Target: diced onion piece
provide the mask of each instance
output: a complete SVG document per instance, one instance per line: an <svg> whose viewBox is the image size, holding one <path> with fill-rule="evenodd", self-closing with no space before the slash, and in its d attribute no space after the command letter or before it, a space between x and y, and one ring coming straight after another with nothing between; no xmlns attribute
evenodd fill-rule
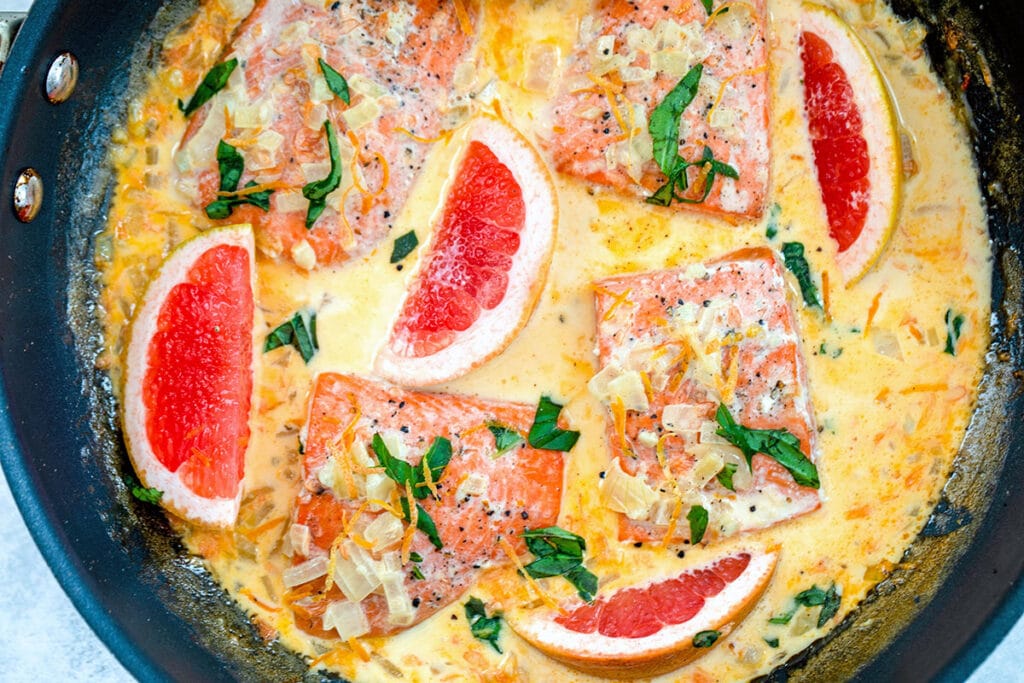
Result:
<svg viewBox="0 0 1024 683"><path fill-rule="evenodd" d="M289 530L289 541L294 552L304 556L308 555L310 550L311 534L309 526L301 524L292 524Z"/></svg>
<svg viewBox="0 0 1024 683"><path fill-rule="evenodd" d="M621 398L624 406L628 410L643 412L649 409L649 404L642 378L638 371L632 370L623 373L608 383L608 389L611 396Z"/></svg>
<svg viewBox="0 0 1024 683"><path fill-rule="evenodd" d="M394 625L405 626L410 625L415 617L416 610L413 606L408 592L405 586L405 577L403 573L388 573L381 579L388 610L388 621Z"/></svg>
<svg viewBox="0 0 1024 683"><path fill-rule="evenodd" d="M691 404L669 404L663 409L661 419L662 426L668 431L678 434L685 434L698 432L706 421L701 407Z"/></svg>
<svg viewBox="0 0 1024 683"><path fill-rule="evenodd" d="M381 558L381 564L385 573L403 572L400 552L396 551L391 551L383 554Z"/></svg>
<svg viewBox="0 0 1024 683"><path fill-rule="evenodd" d="M716 422L708 420L701 423L699 434L699 441L703 444L707 444L732 445L729 441L717 433L719 426Z"/></svg>
<svg viewBox="0 0 1024 683"><path fill-rule="evenodd" d="M484 494L488 491L489 483L489 476L481 473L471 472L460 484L456 492L456 500L461 500L468 496L479 496Z"/></svg>
<svg viewBox="0 0 1024 683"><path fill-rule="evenodd" d="M357 104L345 110L342 115L350 129L355 130L360 128L374 121L379 115L382 110L376 99L365 98Z"/></svg>
<svg viewBox="0 0 1024 683"><path fill-rule="evenodd" d="M307 240L303 239L296 243L291 249L291 254L294 261L298 266L308 271L313 269L316 265L317 261L316 254L312 247Z"/></svg>
<svg viewBox="0 0 1024 683"><path fill-rule="evenodd" d="M674 496L661 494L652 506L649 516L649 520L655 525L664 526L668 525L671 521L674 510L679 500Z"/></svg>
<svg viewBox="0 0 1024 683"><path fill-rule="evenodd" d="M354 602L359 602L381 585L379 565L365 550L350 540L345 540L341 545L348 557L337 556L335 563L334 579L347 598Z"/></svg>
<svg viewBox="0 0 1024 683"><path fill-rule="evenodd" d="M651 448L655 448L659 440L658 434L656 432L649 430L640 430L637 435L637 441L643 445Z"/></svg>
<svg viewBox="0 0 1024 683"><path fill-rule="evenodd" d="M724 459L720 453L717 446L699 445L692 447L692 452L696 459L693 466L686 475L691 488L695 491L701 489L723 469Z"/></svg>
<svg viewBox="0 0 1024 683"><path fill-rule="evenodd" d="M251 129L264 128L270 123L271 117L271 112L267 102L253 105L237 105L232 112L232 122L236 128L245 129Z"/></svg>
<svg viewBox="0 0 1024 683"><path fill-rule="evenodd" d="M284 136L270 128L261 132L257 137L255 143L254 148L266 151L271 155L275 155L280 148L284 140Z"/></svg>
<svg viewBox="0 0 1024 683"><path fill-rule="evenodd" d="M283 571L282 576L283 583L288 589L308 582L326 575L328 566L328 557L320 555L288 568Z"/></svg>
<svg viewBox="0 0 1024 683"><path fill-rule="evenodd" d="M628 474L622 470L618 459L614 459L601 485L601 498L604 506L614 511L623 513L631 519L640 520L649 518L652 507L659 497L656 491L639 478Z"/></svg>
<svg viewBox="0 0 1024 683"><path fill-rule="evenodd" d="M362 606L356 602L346 601L335 601L328 605L323 615L323 626L324 630L336 629L341 639L346 640L366 634L370 631L370 625Z"/></svg>
<svg viewBox="0 0 1024 683"><path fill-rule="evenodd" d="M411 455L406 445L402 432L395 430L387 430L380 433L381 437L391 456L410 463Z"/></svg>
<svg viewBox="0 0 1024 683"><path fill-rule="evenodd" d="M366 484L366 496L368 500L372 500L387 501L395 487L395 483L386 474L373 472L367 474L365 478ZM377 510L382 509L379 505L371 503L370 510Z"/></svg>
<svg viewBox="0 0 1024 683"><path fill-rule="evenodd" d="M793 635L802 635L811 629L816 627L817 618L817 610L812 610L806 607L800 607L791 622L790 629Z"/></svg>
<svg viewBox="0 0 1024 683"><path fill-rule="evenodd" d="M254 0L221 0L221 4L228 12L231 17L235 19L240 20L250 14L254 7Z"/></svg>
<svg viewBox="0 0 1024 683"><path fill-rule="evenodd" d="M528 58L528 69L522 85L528 90L540 93L550 93L553 81L557 78L560 58L559 48L549 43L541 43L532 47Z"/></svg>
<svg viewBox="0 0 1024 683"><path fill-rule="evenodd" d="M357 93L361 94L369 98L377 99L387 94L387 90L383 87L374 81L361 74L354 74L346 80L351 91Z"/></svg>
<svg viewBox="0 0 1024 683"><path fill-rule="evenodd" d="M393 546L402 540L404 533L404 527L401 521L388 512L377 516L363 531L364 538L372 544L374 551L381 551Z"/></svg>
<svg viewBox="0 0 1024 683"><path fill-rule="evenodd" d="M633 66L622 66L619 70L621 78L624 83L644 82L652 79L655 75L655 71L651 69L647 69Z"/></svg>
<svg viewBox="0 0 1024 683"><path fill-rule="evenodd" d="M875 351L879 354L896 360L903 361L903 356L898 339L895 333L890 330L877 328L872 328L870 335Z"/></svg>
<svg viewBox="0 0 1024 683"><path fill-rule="evenodd" d="M607 365L603 368L590 379L588 383L588 389L594 397L607 404L609 395L609 382L618 376L623 372L623 367L613 362Z"/></svg>
<svg viewBox="0 0 1024 683"><path fill-rule="evenodd" d="M603 112L602 108L595 106L589 106L577 110L572 113L577 117L586 120L596 120Z"/></svg>
<svg viewBox="0 0 1024 683"><path fill-rule="evenodd" d="M300 166L304 178L307 183L320 180L326 177L329 173L331 168L330 162L322 162L302 163Z"/></svg>
<svg viewBox="0 0 1024 683"><path fill-rule="evenodd" d="M657 42L657 38L654 32L646 28L639 24L631 24L626 28L624 36L626 44L630 50L650 52L655 49Z"/></svg>
<svg viewBox="0 0 1024 683"><path fill-rule="evenodd" d="M313 130L319 130L323 128L324 121L328 119L328 110L326 105L321 102L312 107L306 114L304 121L306 128ZM327 88L324 78L318 78L315 82L323 82ZM334 97L332 92L329 97Z"/></svg>
<svg viewBox="0 0 1024 683"><path fill-rule="evenodd" d="M310 76L310 91L309 100L318 106L323 106L323 104L332 100L335 96L329 87L322 73L319 73L319 64L318 67L318 73ZM310 116L307 121L311 120L313 116Z"/></svg>
<svg viewBox="0 0 1024 683"><path fill-rule="evenodd" d="M274 192L271 198L273 202L275 211L282 213L305 212L308 206L308 200L302 196L301 191L289 190L280 190Z"/></svg>

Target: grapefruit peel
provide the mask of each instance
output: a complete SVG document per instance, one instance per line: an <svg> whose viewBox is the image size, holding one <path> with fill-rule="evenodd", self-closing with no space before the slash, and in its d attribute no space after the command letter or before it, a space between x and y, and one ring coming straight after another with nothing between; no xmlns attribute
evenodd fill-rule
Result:
<svg viewBox="0 0 1024 683"><path fill-rule="evenodd" d="M250 224L237 224L207 230L179 245L169 254L151 280L133 316L129 331L125 356L121 411L122 429L129 458L143 486L157 489L162 493L159 502L166 510L179 517L200 525L214 527L231 527L238 514L242 493L241 479L237 483L237 493L230 497L205 497L194 492L182 479L182 467L172 472L161 463L154 451L147 432L147 409L143 398L144 380L150 367L148 353L163 305L174 287L184 281L193 265L212 248L225 245L241 247L247 251L249 258L249 291L256 292L255 276L254 237ZM256 368L257 344L253 339L251 368ZM249 404L251 420L252 393Z"/></svg>
<svg viewBox="0 0 1024 683"><path fill-rule="evenodd" d="M711 646L723 642L757 603L771 581L779 553L749 550L732 552L730 556L746 553L750 555L749 565L719 593L707 598L699 611L682 623L662 626L659 631L644 637L610 637L596 631L587 633L574 631L556 622L559 612L549 608L541 608L527 613L517 612L509 615L509 624L518 635L548 656L587 674L624 679L646 678L663 674L677 669L709 652L711 647L698 647L694 642L695 636L707 630L720 633ZM679 576L679 572L623 588L644 588ZM718 560L712 560L694 570L712 566ZM606 600L615 593L600 595L598 600ZM579 603L568 606L570 610L579 607Z"/></svg>

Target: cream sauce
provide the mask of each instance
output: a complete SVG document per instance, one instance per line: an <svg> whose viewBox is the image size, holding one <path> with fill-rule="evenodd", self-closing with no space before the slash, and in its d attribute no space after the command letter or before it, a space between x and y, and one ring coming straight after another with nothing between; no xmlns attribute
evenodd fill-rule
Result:
<svg viewBox="0 0 1024 683"><path fill-rule="evenodd" d="M765 673L801 650L841 619L890 570L922 526L935 502L970 417L988 338L990 263L985 218L967 137L921 48L922 28L899 21L879 1L834 3L867 43L891 88L917 171L905 181L900 223L877 268L853 287L843 289L818 192L803 117L797 37L799 2L770 0L770 81L774 87L770 202L780 206L779 216L739 225L683 211L653 209L638 201L555 175L559 202L558 244L541 301L525 329L499 357L440 390L533 403L545 391L566 402L566 414L583 435L569 456L560 525L586 536L589 566L607 591L680 566L674 550L616 543L616 515L601 508L596 482L608 464L603 408L585 389L595 371L592 281L607 275L696 263L744 246L803 241L813 274L829 276L831 320L801 306L798 315L820 434L823 506L805 517L706 547L686 548L685 562L697 564L749 544L782 548L780 562L766 595L725 643L663 680L739 680ZM487 672L495 680L590 680L537 652L503 625L502 656L470 635L460 599L429 620L394 637L362 642L373 658L364 663L344 645L318 642L297 630L281 605L284 537L301 473L298 443L312 377L323 370L368 373L422 248L399 270L389 263L390 239L369 255L342 267L310 273L258 258L259 336L304 305L317 310L321 351L307 368L295 353L280 351L261 356L242 510L235 533L211 532L176 523L191 551L207 558L211 572L259 623L288 646L357 680L387 680L394 665L411 681L475 679ZM150 274L170 247L208 224L170 180L169 164L185 122L171 110L175 97L187 97L180 68L202 73L212 65L240 9L212 2L201 7L190 33L170 38L166 47L188 55L151 76L149 88L131 104L126 126L115 134L112 157L119 174L107 232L98 238L97 259L106 279L103 296L109 344L103 362L118 385L126 324ZM571 51L582 0L551 0L485 8L481 56L502 114L527 135L545 135L544 104L549 95L535 68ZM460 140L438 143L391 235L415 229L423 245ZM797 591L834 582L843 590L840 615L822 630L816 627L817 609L802 608L788 625L771 625L767 618L789 608ZM531 600L521 579L509 568L484 571L471 593L506 611ZM943 353L949 308L967 317L956 357ZM778 237L766 239L767 222L778 223ZM545 584L557 597L564 588L553 580Z"/></svg>

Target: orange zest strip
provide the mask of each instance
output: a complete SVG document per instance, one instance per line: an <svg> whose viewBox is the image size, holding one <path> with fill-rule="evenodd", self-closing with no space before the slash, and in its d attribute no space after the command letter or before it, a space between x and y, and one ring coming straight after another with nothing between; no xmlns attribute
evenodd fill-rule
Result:
<svg viewBox="0 0 1024 683"><path fill-rule="evenodd" d="M740 77L747 76L753 76L758 74L767 70L767 62L757 67L741 71L733 74L726 78L720 85L717 95L713 104L706 115L706 119L710 121L713 114L723 99L726 87L734 80Z"/></svg>
<svg viewBox="0 0 1024 683"><path fill-rule="evenodd" d="M626 289L623 293L619 294L605 288L595 285L594 289L596 293L613 298L613 303L608 309L602 317L603 322L609 320L617 308L623 304L632 306L633 302L628 299L632 289Z"/></svg>
<svg viewBox="0 0 1024 683"><path fill-rule="evenodd" d="M369 662L370 658L369 654L363 645L354 637L350 637L347 641L348 646L357 654L362 661Z"/></svg>
<svg viewBox="0 0 1024 683"><path fill-rule="evenodd" d="M406 481L406 489L405 493L409 505L410 515L409 523L405 531L401 547L401 561L403 565L410 562L411 546L418 522L418 511L411 487L410 483Z"/></svg>
<svg viewBox="0 0 1024 683"><path fill-rule="evenodd" d="M256 539L265 532L287 521L286 517L282 516L271 519L256 527L248 530L243 530L239 529L239 532L248 539L255 542Z"/></svg>
<svg viewBox="0 0 1024 683"><path fill-rule="evenodd" d="M563 614L567 613L547 592L543 590L535 580L525 569L514 549L504 536L499 536L498 541L499 545L515 566L521 576L525 578L528 584L540 599L551 608L556 610Z"/></svg>
<svg viewBox="0 0 1024 683"><path fill-rule="evenodd" d="M356 523L366 509L369 505L369 501L363 501L349 520L345 526L344 531L345 535L351 537Z"/></svg>
<svg viewBox="0 0 1024 683"><path fill-rule="evenodd" d="M929 384L916 384L900 390L899 393L905 395L913 393L939 392L948 390L949 386L945 383L933 383Z"/></svg>
<svg viewBox="0 0 1024 683"><path fill-rule="evenodd" d="M437 487L432 477L432 472L426 457L421 458L422 469L424 478L422 485L426 487L435 498L439 498Z"/></svg>
<svg viewBox="0 0 1024 683"><path fill-rule="evenodd" d="M671 542L675 535L675 533L681 513L682 507L682 498L677 496L669 522L668 526L662 540L663 545L666 545Z"/></svg>
<svg viewBox="0 0 1024 683"><path fill-rule="evenodd" d="M455 12L457 18L461 29L464 35L471 36L473 33L473 28L471 20L467 10L462 0L453 0L454 4Z"/></svg>
<svg viewBox="0 0 1024 683"><path fill-rule="evenodd" d="M823 309L824 317L826 322L831 322L832 320L830 309L830 287L829 274L828 270L823 270L821 274L823 299Z"/></svg>
<svg viewBox="0 0 1024 683"><path fill-rule="evenodd" d="M879 308L880 300L883 294L884 290L880 290L875 296L869 308L867 318L863 332L863 336L867 337L875 316Z"/></svg>
<svg viewBox="0 0 1024 683"><path fill-rule="evenodd" d="M282 608L267 603L255 596L252 591L244 587L239 589L239 593L247 598L262 609L273 612L279 612Z"/></svg>
<svg viewBox="0 0 1024 683"><path fill-rule="evenodd" d="M403 127L396 127L394 130L407 136L419 143L430 144L449 138L452 132L451 130L443 130L436 136L432 138L421 137L413 133L409 130Z"/></svg>
<svg viewBox="0 0 1024 683"><path fill-rule="evenodd" d="M622 449L624 454L629 454L632 458L636 456L629 444L625 433L626 427L626 411L623 400L620 396L615 396L609 406L613 416L614 427Z"/></svg>
<svg viewBox="0 0 1024 683"><path fill-rule="evenodd" d="M216 196L246 196L267 190L275 190L287 187L287 184L282 181L272 181L247 187L231 192L218 191Z"/></svg>

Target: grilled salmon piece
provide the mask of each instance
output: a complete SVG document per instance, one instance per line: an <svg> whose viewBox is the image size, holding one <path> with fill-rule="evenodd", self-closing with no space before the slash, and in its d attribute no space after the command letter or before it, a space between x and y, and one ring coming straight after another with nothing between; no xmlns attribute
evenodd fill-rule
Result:
<svg viewBox="0 0 1024 683"><path fill-rule="evenodd" d="M717 435L716 410L724 404L738 424L754 429L785 429L799 439L801 452L813 462L820 460L806 370L783 268L769 248L742 249L710 262L683 268L608 278L595 283L598 351L601 370L590 383L591 390L612 408L607 433L611 451L623 475L636 476L653 490L649 509L622 510L620 530L622 540L689 539L686 515L690 505L701 505L709 512L708 539L720 538L745 530L767 527L816 509L820 504L818 489L796 484L793 475L772 458L760 453L753 456L752 473L740 452ZM735 466L732 492L716 476L729 462Z"/></svg>
<svg viewBox="0 0 1024 683"><path fill-rule="evenodd" d="M362 0L340 3L278 2L258 0L248 18L239 27L221 60L238 59L238 66L225 88L193 115L176 158L183 186L195 196L198 208L215 200L220 178L215 157L218 140L224 139L243 155L246 167L238 188L252 181L273 192L268 212L248 204L236 207L227 221L253 223L259 248L268 255L292 260L304 267L336 264L368 251L384 239L402 207L423 164L431 141L459 122L465 100L452 87L457 66L472 59L474 6L461 25L453 3L446 0ZM327 208L309 231L305 225L307 201L300 192L305 184L325 178L331 169L324 121L330 119L337 133L343 167L340 187L327 197ZM321 57L347 79L351 97L349 106L329 90L318 62Z"/></svg>
<svg viewBox="0 0 1024 683"><path fill-rule="evenodd" d="M436 493L418 501L433 521L443 546L438 550L421 530L413 533L411 550L423 559L402 567L407 592L416 612L403 623L393 623L385 597L372 592L361 602L374 635L390 633L420 622L461 596L473 583L479 569L503 564L509 560L497 542L503 535L520 554L526 550L519 536L524 529L555 525L560 509L564 466L562 453L532 449L523 442L499 455L495 436L487 427L496 424L526 435L533 421L534 406L450 395L405 391L383 383L341 374L320 374L311 401L304 455L305 486L298 499L295 521L308 527L311 538L310 555L325 554L337 542L349 538L361 543L367 526L379 517L393 514L366 502L375 495L374 484L365 478L367 473L384 476L369 448L374 434L382 434L393 443L397 439L404 444L410 464L422 467L421 458L436 437L448 438L452 447L452 458L436 484ZM330 638L319 619L330 601L345 599L337 587L325 594L301 586L296 620L306 631ZM324 486L326 467L336 473L348 466L354 488L348 491L347 474L335 474L331 487ZM387 502L398 510L397 490ZM319 591L325 580L321 578L309 584ZM424 578L412 575L414 564Z"/></svg>
<svg viewBox="0 0 1024 683"><path fill-rule="evenodd" d="M666 179L655 162L648 124L652 111L694 65L704 65L696 97L683 112L679 135L681 157L689 162L701 158L706 144L716 159L732 166L740 174L737 180L718 175L705 202L694 204L676 204L734 219L759 217L763 211L769 180L769 102L766 42L766 0L755 0L725 4L709 16L701 0L594 0L592 12L581 21L577 45L561 81L552 111L553 128L549 143L558 171L641 196L650 196ZM696 167L690 170L690 197L702 195L704 183Z"/></svg>

